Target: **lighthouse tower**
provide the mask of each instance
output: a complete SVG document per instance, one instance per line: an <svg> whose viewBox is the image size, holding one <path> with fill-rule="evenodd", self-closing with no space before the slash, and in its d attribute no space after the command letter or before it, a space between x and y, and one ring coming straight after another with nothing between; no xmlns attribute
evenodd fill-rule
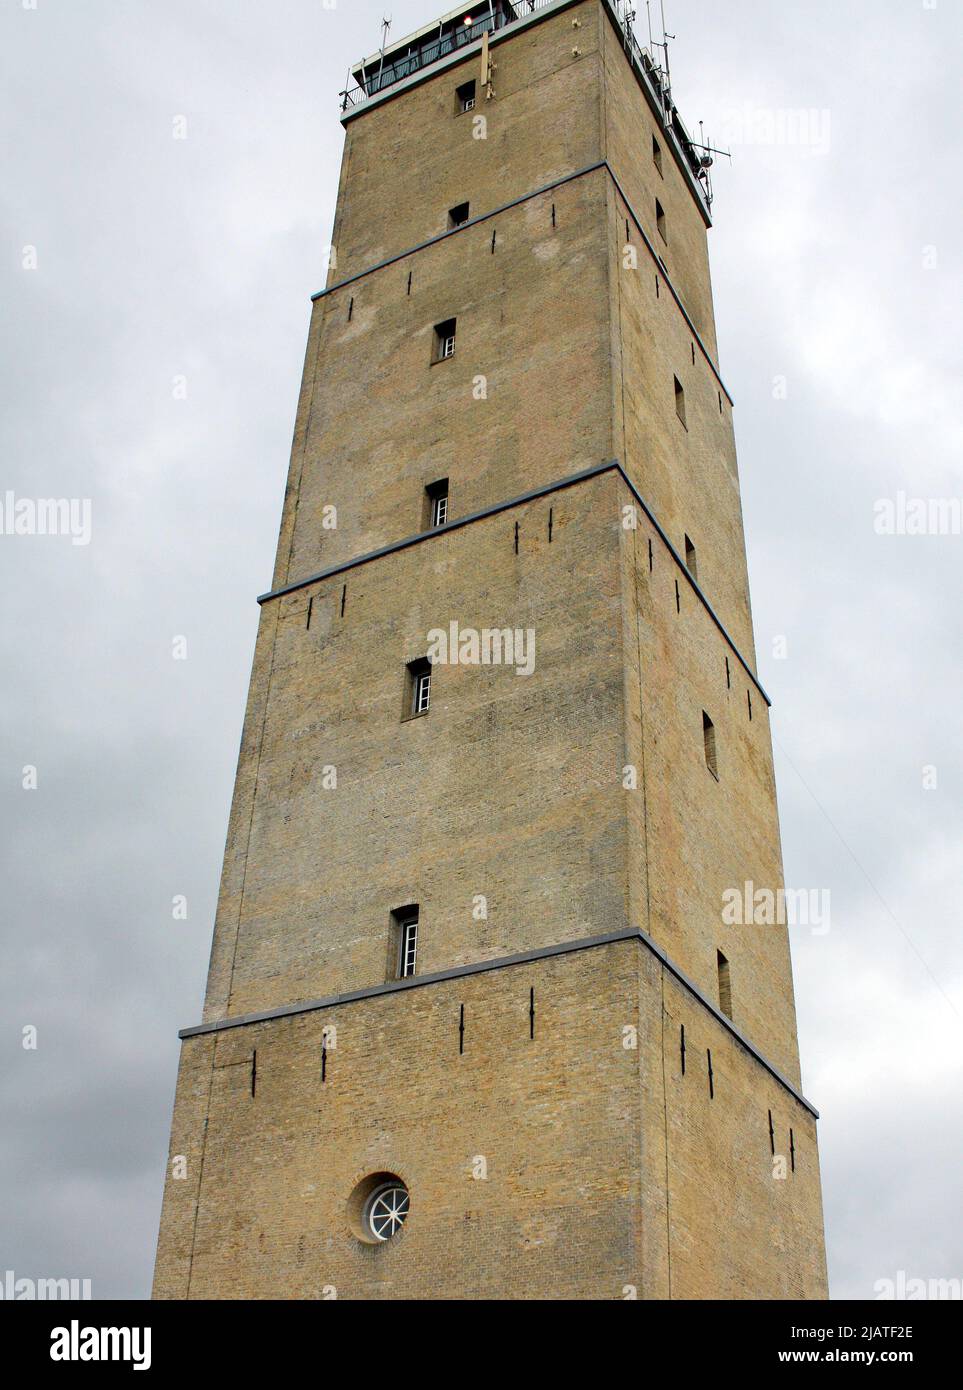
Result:
<svg viewBox="0 0 963 1390"><path fill-rule="evenodd" d="M710 199L704 160L675 109L659 54L640 47L613 0L488 1L483 9L453 12L358 64L342 105L345 140L328 283L315 295L273 579L262 605L201 1023L184 1028L154 1297L183 1298L824 1298L826 1291L815 1112L801 1089L787 929L744 912L745 883L779 891L782 874L767 697L756 672L730 393L719 371L707 251Z"/></svg>

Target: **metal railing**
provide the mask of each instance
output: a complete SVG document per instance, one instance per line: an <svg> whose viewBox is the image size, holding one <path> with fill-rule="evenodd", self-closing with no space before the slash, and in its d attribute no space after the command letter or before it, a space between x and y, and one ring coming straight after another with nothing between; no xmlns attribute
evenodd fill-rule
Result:
<svg viewBox="0 0 963 1390"><path fill-rule="evenodd" d="M404 54L394 54L371 75L362 74L363 85L357 85L342 92L341 111L361 104L370 97L403 80L479 39L484 32L491 32L504 27L519 17L511 10L498 9L482 16L471 24L460 25L446 33L412 46ZM531 0L520 0L517 11ZM546 5L550 0L539 0ZM540 3L534 0L533 8Z"/></svg>

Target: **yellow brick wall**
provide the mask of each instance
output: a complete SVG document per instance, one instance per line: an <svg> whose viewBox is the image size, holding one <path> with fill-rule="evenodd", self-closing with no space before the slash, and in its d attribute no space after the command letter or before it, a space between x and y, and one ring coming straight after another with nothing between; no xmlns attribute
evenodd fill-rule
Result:
<svg viewBox="0 0 963 1390"><path fill-rule="evenodd" d="M422 987L186 1041L171 1153L188 1155L187 1177L167 1182L155 1298L408 1298L583 1299L825 1296L819 1191L809 1114L637 940L621 942ZM365 1245L351 1231L348 1200L360 1179L379 1170L399 1175L410 1189L411 1212L403 1233L381 1246ZM772 1106L781 1138L794 1126L798 1167L784 1181L773 1177L766 1117ZM685 1079L676 1062L678 1020L686 1020L689 1052ZM321 1029L337 1033L320 1080ZM708 1100L705 1047L712 1048L716 1098ZM529 1035L529 999L535 989L535 1039ZM251 1055L257 1049L257 1086L251 1095ZM459 1053L459 1015L464 1005L464 1052Z"/></svg>
<svg viewBox="0 0 963 1390"><path fill-rule="evenodd" d="M232 879L220 904L206 1018L241 1013L380 982L388 976L389 910L415 901L421 905L419 968L432 970L626 926L621 595L618 500L624 485L609 473L414 546L264 605L262 623L267 636L256 660L271 663L263 684L270 696L249 714L240 781L245 806L232 823L227 854ZM428 632L454 620L463 628L520 628L535 633L534 671L526 677L510 667L436 666L428 717L402 720L404 663L426 655ZM337 788L323 791L323 768L337 767ZM476 894L486 897L487 921L474 916Z"/></svg>

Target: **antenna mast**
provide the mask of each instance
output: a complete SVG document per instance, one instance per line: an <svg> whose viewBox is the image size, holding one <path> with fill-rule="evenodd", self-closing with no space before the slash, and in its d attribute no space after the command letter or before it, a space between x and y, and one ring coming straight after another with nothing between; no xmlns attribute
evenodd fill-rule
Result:
<svg viewBox="0 0 963 1390"><path fill-rule="evenodd" d="M673 35L669 35L666 30L664 0L660 0L660 10L663 38L661 46L664 54L665 70L665 76L664 97L667 111L671 116L671 86L668 39L677 37Z"/></svg>
<svg viewBox="0 0 963 1390"><path fill-rule="evenodd" d="M383 70L384 58L388 35L392 22L391 17L383 17L381 22L382 26L382 39L380 51L380 58L378 76L379 88Z"/></svg>

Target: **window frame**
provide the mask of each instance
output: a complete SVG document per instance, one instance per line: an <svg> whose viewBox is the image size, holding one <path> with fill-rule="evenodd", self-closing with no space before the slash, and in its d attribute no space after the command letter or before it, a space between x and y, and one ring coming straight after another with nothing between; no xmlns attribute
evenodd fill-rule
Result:
<svg viewBox="0 0 963 1390"><path fill-rule="evenodd" d="M655 208L656 224L657 230L664 244L668 245L666 217L664 208L660 201L657 197L655 200Z"/></svg>
<svg viewBox="0 0 963 1390"><path fill-rule="evenodd" d="M684 537L685 559L686 567L693 579L698 583L698 561L696 548L689 536L685 533Z"/></svg>
<svg viewBox="0 0 963 1390"><path fill-rule="evenodd" d="M422 531L436 530L447 524L449 513L449 502L450 496L449 479L446 477L425 485L425 501L422 518Z"/></svg>
<svg viewBox="0 0 963 1390"><path fill-rule="evenodd" d="M405 673L402 714L402 722L426 717L431 708L432 665L426 656L407 662L405 666Z"/></svg>
<svg viewBox="0 0 963 1390"><path fill-rule="evenodd" d="M414 977L417 972L417 963L420 911L419 904L412 904L394 910L391 915L395 940L394 951L394 974L396 979L408 979Z"/></svg>
<svg viewBox="0 0 963 1390"><path fill-rule="evenodd" d="M684 428L688 429L686 415L685 389L681 381L678 376L674 376L675 409L677 417L680 421Z"/></svg>
<svg viewBox="0 0 963 1390"><path fill-rule="evenodd" d="M477 100L477 84L474 78L459 85L455 90L455 115L466 114L474 110Z"/></svg>
<svg viewBox="0 0 963 1390"><path fill-rule="evenodd" d="M446 361L450 361L455 355L457 336L457 318L453 317L434 324L432 332L432 365Z"/></svg>
<svg viewBox="0 0 963 1390"><path fill-rule="evenodd" d="M703 729L703 745L706 767L715 780L719 782L717 742L714 723L704 709L702 713Z"/></svg>

